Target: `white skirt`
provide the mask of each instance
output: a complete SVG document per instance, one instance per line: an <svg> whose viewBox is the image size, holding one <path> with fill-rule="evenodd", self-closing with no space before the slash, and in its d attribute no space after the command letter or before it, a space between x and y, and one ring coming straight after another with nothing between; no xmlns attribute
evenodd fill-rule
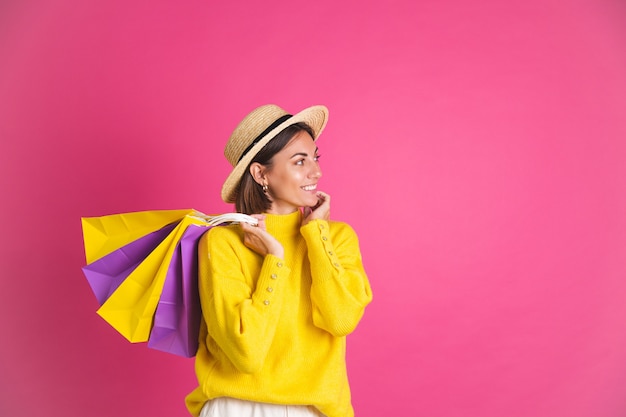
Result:
<svg viewBox="0 0 626 417"><path fill-rule="evenodd" d="M202 409L199 417L325 417L314 406L293 405L283 405L263 403L248 401L227 397L220 397L206 402Z"/></svg>

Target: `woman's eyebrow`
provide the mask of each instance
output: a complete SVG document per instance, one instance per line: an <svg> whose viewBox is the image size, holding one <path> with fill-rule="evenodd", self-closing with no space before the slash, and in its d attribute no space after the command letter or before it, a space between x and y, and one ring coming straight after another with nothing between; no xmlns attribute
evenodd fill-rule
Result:
<svg viewBox="0 0 626 417"><path fill-rule="evenodd" d="M298 156L307 157L308 157L308 154L305 152L298 152L296 153L290 157L290 159ZM315 152L314 150L314 155L318 153L319 148L316 147Z"/></svg>

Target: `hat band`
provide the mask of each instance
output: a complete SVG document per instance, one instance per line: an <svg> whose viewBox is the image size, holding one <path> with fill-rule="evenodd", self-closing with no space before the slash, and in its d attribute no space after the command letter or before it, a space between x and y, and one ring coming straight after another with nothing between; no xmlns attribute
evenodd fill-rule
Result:
<svg viewBox="0 0 626 417"><path fill-rule="evenodd" d="M287 114L282 116L275 121L255 138L252 142L243 152L239 158L237 162L240 162L253 147L264 137L270 132L281 124L293 116L291 114Z"/></svg>

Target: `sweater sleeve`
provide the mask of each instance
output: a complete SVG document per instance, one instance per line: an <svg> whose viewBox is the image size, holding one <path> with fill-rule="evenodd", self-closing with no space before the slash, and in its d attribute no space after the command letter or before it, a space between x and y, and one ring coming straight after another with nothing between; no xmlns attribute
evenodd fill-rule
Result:
<svg viewBox="0 0 626 417"><path fill-rule="evenodd" d="M208 337L213 339L237 369L245 373L254 373L259 371L262 367L272 342L282 303L281 284L289 275L290 269L283 260L272 255L268 255L262 258L244 246L238 234L233 231L221 231L222 227L214 228L204 235L199 244L199 290L203 316L208 328ZM258 257L258 262L246 262L241 260ZM250 264L258 266L250 268Z"/></svg>
<svg viewBox="0 0 626 417"><path fill-rule="evenodd" d="M311 296L314 324L335 336L344 336L350 333L355 329L363 314L366 306L372 299L371 288L363 267L357 236L353 229L345 223L315 220L300 228L307 245L312 277Z"/></svg>

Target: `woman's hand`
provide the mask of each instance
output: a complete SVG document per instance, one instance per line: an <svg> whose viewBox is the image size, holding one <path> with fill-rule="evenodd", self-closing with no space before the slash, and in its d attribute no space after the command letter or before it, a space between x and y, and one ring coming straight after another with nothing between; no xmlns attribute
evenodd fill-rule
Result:
<svg viewBox="0 0 626 417"><path fill-rule="evenodd" d="M329 220L330 216L330 196L324 192L318 191L317 194L318 200L318 204L313 207L305 207L303 211L303 216L302 227L308 223L312 220Z"/></svg>
<svg viewBox="0 0 626 417"><path fill-rule="evenodd" d="M258 220L258 226L253 226L247 223L241 223L241 227L244 233L244 245L263 256L270 254L282 259L284 258L284 248L280 242L265 230L266 228L263 215L251 215Z"/></svg>

